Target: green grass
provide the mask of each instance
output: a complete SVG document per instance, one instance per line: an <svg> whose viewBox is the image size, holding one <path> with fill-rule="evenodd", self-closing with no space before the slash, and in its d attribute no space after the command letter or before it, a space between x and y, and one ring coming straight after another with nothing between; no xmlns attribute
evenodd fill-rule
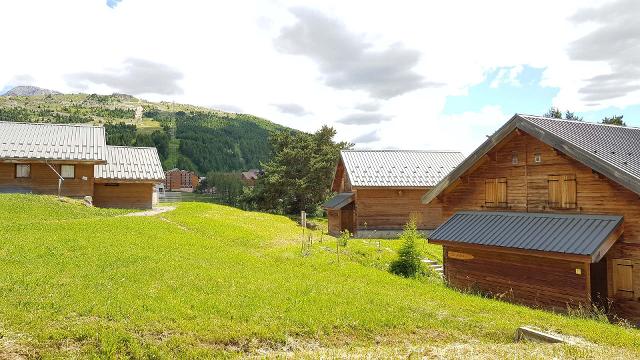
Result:
<svg viewBox="0 0 640 360"><path fill-rule="evenodd" d="M400 278L346 255L337 260L334 239L314 234L315 241L309 256L300 256L301 230L287 217L250 212L212 204L180 203L175 211L152 217L120 217L123 211L86 208L75 203L63 203L51 197L0 195L0 357L69 357L138 358L207 357L232 355L323 357L368 356L386 358L413 355L430 357L531 358L549 357L570 358L596 357L632 358L640 355L640 331L579 317L564 316L457 292L435 280L429 281ZM585 339L595 345L553 345L513 344L512 339L516 326L532 325ZM344 251L368 253L361 258L375 257L378 253L373 241L352 239ZM381 243L391 250L400 244L387 240ZM390 250L385 259L394 256Z"/></svg>
<svg viewBox="0 0 640 360"><path fill-rule="evenodd" d="M348 259L369 267L384 270L388 269L390 263L396 259L398 249L402 246L402 241L397 239L350 239L347 247L340 250L341 254L345 255ZM420 241L417 245L418 250L425 257L442 263L442 250L441 246L427 243L426 241Z"/></svg>

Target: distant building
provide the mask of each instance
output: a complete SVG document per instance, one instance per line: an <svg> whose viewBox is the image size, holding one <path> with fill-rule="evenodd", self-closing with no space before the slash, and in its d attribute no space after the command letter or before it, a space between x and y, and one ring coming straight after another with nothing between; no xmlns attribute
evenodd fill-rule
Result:
<svg viewBox="0 0 640 360"><path fill-rule="evenodd" d="M328 214L328 226L330 234L339 235L341 231L346 230L358 237L394 237L398 235L409 220L414 217L418 229L424 231L433 230L443 222L441 205L437 203L426 205L421 203L420 199L423 194L434 186L465 158L461 153L448 151L380 150L342 150L331 189L337 194L323 205Z"/></svg>
<svg viewBox="0 0 640 360"><path fill-rule="evenodd" d="M156 148L144 147L111 146L106 144L105 127L77 125L0 122L0 192L19 193L54 194L80 199L90 197L94 205L101 207L136 208L149 208L153 207L154 185L162 181L164 175Z"/></svg>
<svg viewBox="0 0 640 360"><path fill-rule="evenodd" d="M200 179L193 171L182 170L175 168L165 172L164 190L169 191L173 191L192 192L198 187Z"/></svg>
<svg viewBox="0 0 640 360"><path fill-rule="evenodd" d="M256 169L252 169L241 173L241 179L245 186L251 186L249 187L255 186L255 184L258 178L263 174L262 170Z"/></svg>

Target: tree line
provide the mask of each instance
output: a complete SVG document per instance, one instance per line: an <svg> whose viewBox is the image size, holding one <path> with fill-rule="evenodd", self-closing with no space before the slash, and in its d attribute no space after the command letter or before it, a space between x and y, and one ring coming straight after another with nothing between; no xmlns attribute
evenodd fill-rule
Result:
<svg viewBox="0 0 640 360"><path fill-rule="evenodd" d="M552 118L570 120L579 121L583 121L583 117L576 115L575 113L568 110L565 111L563 117L563 112L558 108L552 107L542 116ZM600 123L605 124L621 126L628 126L623 120L623 115L611 115L613 116L603 118Z"/></svg>
<svg viewBox="0 0 640 360"><path fill-rule="evenodd" d="M264 170L252 188L243 187L239 173L223 174L213 172L208 174L203 186L208 187L215 186L217 194L222 197L222 202L249 210L257 210L283 214L298 214L303 210L314 215L321 212L320 205L331 195L331 183L336 165L339 159L340 150L349 148L352 144L334 141L336 132L333 128L325 126L314 133L292 132L275 132L270 137L271 155L269 160L261 163L260 168Z"/></svg>
<svg viewBox="0 0 640 360"><path fill-rule="evenodd" d="M175 124L175 137L180 140L179 152L189 158L201 173L206 173L212 170L221 172L238 171L259 167L260 163L268 160L271 149L268 139L271 134L276 131L287 131L276 126L266 127L242 116L231 118L212 113L200 112L193 113L176 113Z"/></svg>
<svg viewBox="0 0 640 360"><path fill-rule="evenodd" d="M104 124L107 139L106 140L108 145L123 146L133 146L156 147L161 161L165 161L169 154L169 142L170 138L166 131L156 130L149 134L147 133L141 133L137 131L137 126L121 122L112 124L110 123Z"/></svg>
<svg viewBox="0 0 640 360"><path fill-rule="evenodd" d="M68 123L87 123L93 120L90 116L86 116L75 113L65 114L48 109L40 109L34 110L22 107L12 107L10 108L0 108L0 121L25 122L37 122L61 124Z"/></svg>

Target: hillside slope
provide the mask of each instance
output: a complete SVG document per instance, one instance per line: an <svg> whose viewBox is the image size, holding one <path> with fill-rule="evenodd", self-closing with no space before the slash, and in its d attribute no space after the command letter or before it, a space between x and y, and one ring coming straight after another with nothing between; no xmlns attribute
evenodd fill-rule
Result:
<svg viewBox="0 0 640 360"><path fill-rule="evenodd" d="M0 195L0 220L15 219L0 222L0 358L40 357L51 358L206 358L226 356L340 358L352 357L373 358L521 358L637 358L640 354L640 334L638 330L573 316L564 316L453 291L437 280L427 281L401 278L366 265L367 259L357 262L343 256L337 261L335 239L314 233L315 241L307 256L300 255L300 228L284 217L201 203L181 203L176 210L153 217L123 217L121 211L93 209L71 203L60 203L56 198L31 195ZM547 345L512 342L515 328L524 324L584 338L575 345ZM363 257L376 255L373 243L352 239L342 251Z"/></svg>
<svg viewBox="0 0 640 360"><path fill-rule="evenodd" d="M0 96L0 121L69 123L124 124L128 126L107 126L107 142L116 145L155 146L159 148L164 167L169 168L177 167L195 170L203 175L210 171L236 171L259 167L260 162L268 160L270 149L268 138L272 132L279 131L296 131L249 114L229 113L196 106L164 102L154 103L123 94L104 95L88 94L49 94L28 96Z"/></svg>

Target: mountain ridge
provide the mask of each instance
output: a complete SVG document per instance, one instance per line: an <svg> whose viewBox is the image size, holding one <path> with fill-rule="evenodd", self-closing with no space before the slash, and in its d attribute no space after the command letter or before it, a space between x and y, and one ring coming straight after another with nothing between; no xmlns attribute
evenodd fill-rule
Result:
<svg viewBox="0 0 640 360"><path fill-rule="evenodd" d="M0 96L31 96L52 95L62 95L62 93L57 91L38 87L29 85L25 85L23 86L16 86L12 88Z"/></svg>
<svg viewBox="0 0 640 360"><path fill-rule="evenodd" d="M212 171L221 172L243 171L253 168L260 168L260 164L270 159L271 148L269 140L273 133L283 131L298 131L250 114L232 113L199 106L164 101L153 102L137 98L131 95L114 93L110 95L86 94L59 94L0 96L0 121L59 123L79 123L103 125L107 133L107 142L112 145L145 146L156 146L161 156L165 169L176 167L195 171L202 175Z"/></svg>

